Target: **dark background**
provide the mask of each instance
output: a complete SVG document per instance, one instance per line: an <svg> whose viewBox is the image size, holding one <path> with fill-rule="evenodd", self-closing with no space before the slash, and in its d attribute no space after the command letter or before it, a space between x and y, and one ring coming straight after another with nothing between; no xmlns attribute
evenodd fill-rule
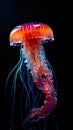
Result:
<svg viewBox="0 0 73 130"><path fill-rule="evenodd" d="M58 126L58 130L64 130L64 88L65 90L64 81L64 20L63 5L60 0L58 3L56 0L47 1L49 0L39 0L35 1L30 0L30 1L27 0L23 2L22 0L19 1L15 0L1 0L0 3L0 94L0 117L1 121L0 122L0 130L5 130L5 129L9 130L9 119L8 112L6 104L5 95L5 83L7 76L11 69L12 69L19 59L19 48L11 47L9 45L9 34L10 32L14 27L23 23L30 22L35 22L33 21L42 22L47 24L53 29L55 40L51 44L47 43L44 47L46 54L47 58L50 62L55 72L57 78L58 86L58 103L55 111L56 123ZM49 129L51 130L51 129L55 130L55 125L53 129L52 127L50 126L55 124L51 122L51 125L49 125L49 119L48 121L47 130Z"/></svg>

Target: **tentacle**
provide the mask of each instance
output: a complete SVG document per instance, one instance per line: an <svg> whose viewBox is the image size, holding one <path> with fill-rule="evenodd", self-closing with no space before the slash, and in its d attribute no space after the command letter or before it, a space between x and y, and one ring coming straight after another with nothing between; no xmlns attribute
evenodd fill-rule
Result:
<svg viewBox="0 0 73 130"><path fill-rule="evenodd" d="M55 89L57 93L58 88L58 84L56 79L57 79L53 68L50 63L47 59L45 56L45 58L46 62L49 68L52 72L55 84Z"/></svg>
<svg viewBox="0 0 73 130"><path fill-rule="evenodd" d="M45 115L49 115L55 107L57 103L57 97L56 99L57 94L54 88L54 85L51 77L49 76L53 76L48 74L50 73L51 74L49 71L47 74L48 75L43 78L44 79L39 79L39 77L36 84L37 86L37 88L42 90L45 95L45 96L46 101L45 99L44 104L45 105L41 106L41 108L32 108L34 109L30 110L30 114L29 115L26 119L25 121L36 121L40 119L41 118L43 118L47 116ZM41 87L38 86L42 85L41 86Z"/></svg>
<svg viewBox="0 0 73 130"><path fill-rule="evenodd" d="M14 125L13 124L14 112L15 100L16 85L17 77L22 65L22 60L21 62L17 68L16 72L14 76L13 81L11 93L11 118L12 128Z"/></svg>
<svg viewBox="0 0 73 130"><path fill-rule="evenodd" d="M25 84L23 84L21 95L21 99L20 110L20 114L22 125L23 127L23 123L22 112L22 104L23 92L26 91L27 95L26 100L27 100L29 101L27 101L29 106L30 102L30 98L29 93ZM27 109L27 105L24 106L26 106L26 110ZM27 115L27 110L26 112ZM28 99L27 98L28 96Z"/></svg>
<svg viewBox="0 0 73 130"><path fill-rule="evenodd" d="M52 113L52 117L55 125L56 130L59 130L56 120L55 115L56 114Z"/></svg>
<svg viewBox="0 0 73 130"><path fill-rule="evenodd" d="M28 84L29 88L28 92L30 93L31 91L32 96L32 100L33 104L32 102L32 108L37 107L40 101L42 96L42 92L38 90L36 91L35 87L34 89L34 84L32 85L31 83L34 81L30 81L30 75L28 71L27 75L28 79ZM39 97L38 98L38 96L39 96ZM27 98L28 98L28 97L27 96ZM38 99L38 100L37 101L37 99ZM28 103L28 105L29 105L29 104Z"/></svg>
<svg viewBox="0 0 73 130"><path fill-rule="evenodd" d="M14 69L15 71L17 67L18 69L18 65L19 66L21 62L21 57L20 59L16 65L10 72L6 80L5 87L5 93L7 102L8 104L8 95L7 88L9 80L11 76L14 71Z"/></svg>
<svg viewBox="0 0 73 130"><path fill-rule="evenodd" d="M32 86L30 82L30 74L27 69L27 77L28 77L28 87L29 87L29 90L28 91L29 93L31 92L32 95L32 102L34 102L35 98L34 88L33 87L34 87L34 85ZM32 104L33 104L33 103Z"/></svg>
<svg viewBox="0 0 73 130"><path fill-rule="evenodd" d="M27 94L26 100L29 100L27 101L30 106L30 101L29 92L25 83L24 77L22 75L22 69L20 72L20 78L22 82L22 92L21 97L23 94L23 90L27 91L26 92L26 96ZM28 107L26 102L26 109Z"/></svg>
<svg viewBox="0 0 73 130"><path fill-rule="evenodd" d="M36 96L34 100L33 108L38 107L38 105L42 97L42 92L41 91L37 91Z"/></svg>
<svg viewBox="0 0 73 130"><path fill-rule="evenodd" d="M44 118L44 130L46 130L46 118Z"/></svg>

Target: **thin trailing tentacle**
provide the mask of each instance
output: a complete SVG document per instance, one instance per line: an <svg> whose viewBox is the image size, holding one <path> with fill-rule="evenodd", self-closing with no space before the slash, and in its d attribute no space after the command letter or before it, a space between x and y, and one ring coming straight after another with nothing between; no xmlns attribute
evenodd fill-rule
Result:
<svg viewBox="0 0 73 130"><path fill-rule="evenodd" d="M35 95L34 97L34 90L33 92L34 88L33 90L34 84L31 89L31 85L30 81L31 83L30 78L30 74L27 69L27 74L28 82L29 90L32 94L34 99Z"/></svg>
<svg viewBox="0 0 73 130"><path fill-rule="evenodd" d="M35 99L34 87L33 89L34 86L31 86L30 83L30 75L28 71L27 69L27 71L28 83L29 90L27 91L32 94L32 98L33 102L32 100L33 103ZM27 96L27 98L28 98L28 97Z"/></svg>
<svg viewBox="0 0 73 130"><path fill-rule="evenodd" d="M43 130L41 128L41 123L39 122L38 121L39 130Z"/></svg>
<svg viewBox="0 0 73 130"><path fill-rule="evenodd" d="M22 73L21 71L20 76L21 80L23 85L22 86L21 99L21 107L22 105L22 98L24 90L26 91L26 96L27 94L26 99L26 101L28 97L28 104L30 104L30 101L29 92L25 83L24 77L23 77L21 73ZM27 103L26 105L26 110L27 108Z"/></svg>
<svg viewBox="0 0 73 130"><path fill-rule="evenodd" d="M6 95L6 101L7 101L7 105L9 102L8 102L8 92L7 91L8 82L9 82L9 80L13 72L17 69L16 73L16 72L13 80L13 85L12 85L12 93L11 96L13 97L13 100L12 101L13 101L13 103L11 103L11 107L13 107L13 108L11 108L10 116L11 115L11 123L12 123L12 127L15 127L13 125L14 104L15 104L15 90L16 90L16 79L17 79L17 74L18 74L19 70L21 68L21 65L22 65L22 60L21 60L21 57L20 60L18 62L15 67L10 72L7 78L7 80L6 80L6 84L5 84L5 95ZM13 90L14 89L14 90ZM11 98L12 99L12 98ZM12 106L13 105L13 106Z"/></svg>
<svg viewBox="0 0 73 130"><path fill-rule="evenodd" d="M53 111L52 116L55 126L56 130L59 130L57 123L54 112Z"/></svg>
<svg viewBox="0 0 73 130"><path fill-rule="evenodd" d="M16 65L15 67L14 65L14 67L10 72L8 76L6 81L5 86L7 86L8 82L10 77L14 71L19 65L21 62L21 58Z"/></svg>
<svg viewBox="0 0 73 130"><path fill-rule="evenodd" d="M21 99L20 110L20 114L22 125L22 126L24 129L23 125L22 112L22 101L23 93L26 89L26 88L25 84L22 89L21 95ZM30 97L28 102L30 103ZM26 94L29 95L29 93ZM26 98L27 98L27 97L26 96ZM26 107L27 107L27 106L26 105ZM27 112L26 113L27 115Z"/></svg>
<svg viewBox="0 0 73 130"><path fill-rule="evenodd" d="M16 68L20 65L21 61L21 58L16 65L10 72L7 78L5 85L5 93L7 102L8 104L8 97L7 88L10 77L14 71L15 69L16 71Z"/></svg>
<svg viewBox="0 0 73 130"><path fill-rule="evenodd" d="M22 121L23 123L22 114L22 103L23 93L25 90L26 94L26 101L25 105L26 109L27 109L28 109L30 105L30 99L29 92L25 83L24 77L22 73L22 70L20 70L20 73L19 73L21 81L22 81L22 87L21 98L20 111L21 123ZM23 125L23 124L22 122L22 127ZM27 115L27 110L26 112ZM28 104L27 105L27 103L28 103ZM28 108L27 108L27 107L28 107Z"/></svg>
<svg viewBox="0 0 73 130"><path fill-rule="evenodd" d="M29 92L25 83L24 77L22 75L22 70L20 70L20 78L22 82L23 86L22 84L23 88L24 90L25 88L25 90L27 94L26 94L29 100L30 103L30 101Z"/></svg>
<svg viewBox="0 0 73 130"><path fill-rule="evenodd" d="M29 97L29 92L30 90L27 89L27 86L25 85L25 80L24 80L25 75L24 75L24 64L25 64L25 61L26 60L24 56L24 51L23 51L23 48L20 49L20 56L23 58L23 66L22 67L23 70L20 71L20 78L24 87L24 86L27 94L26 95L27 95L26 102L28 100L28 103L29 105L28 106L30 105L30 97ZM30 75L28 79L30 78ZM26 103L26 106L27 106L27 103ZM28 87L30 87L28 86ZM28 84L29 85L29 84Z"/></svg>
<svg viewBox="0 0 73 130"><path fill-rule="evenodd" d="M14 125L13 124L14 112L15 100L16 85L17 77L22 65L22 60L17 68L16 72L14 76L13 81L11 93L11 118L12 128Z"/></svg>
<svg viewBox="0 0 73 130"><path fill-rule="evenodd" d="M33 108L36 107L38 107L38 105L40 101L42 96L42 92L38 91L37 92L36 96L34 100ZM38 98L38 102L37 100ZM36 103L36 101L37 101L37 102Z"/></svg>
<svg viewBox="0 0 73 130"><path fill-rule="evenodd" d="M44 130L46 130L46 116L44 119Z"/></svg>

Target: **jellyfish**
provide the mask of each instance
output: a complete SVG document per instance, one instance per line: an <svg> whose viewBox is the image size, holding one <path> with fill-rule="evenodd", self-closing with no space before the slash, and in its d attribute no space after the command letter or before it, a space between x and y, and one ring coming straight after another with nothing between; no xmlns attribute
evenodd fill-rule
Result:
<svg viewBox="0 0 73 130"><path fill-rule="evenodd" d="M7 86L9 79L12 73L16 70L13 80L12 87L12 95L11 112L11 122L13 123L14 114L15 98L16 90L17 78L18 74L19 74L21 82L22 82L21 102L21 106L20 109L22 124L23 128L25 128L25 125L28 123L39 122L39 120L43 119L43 120L49 115L50 115L55 108L57 103L57 93L55 87L54 75L55 75L53 70L48 60L47 60L45 52L44 47L43 47L46 42L48 43L50 40L50 42L54 40L54 35L52 29L47 25L43 23L37 22L31 22L29 23L25 23L21 25L17 26L11 31L10 36L10 46L20 46L20 58L16 66L10 72L6 81L6 86ZM25 111L26 116L24 120L22 118L22 98L23 94L24 90L26 95L25 104ZM41 106L39 106L40 100L41 102L42 95L44 95L44 100ZM25 80L27 76L27 83ZM46 128L43 129L46 130Z"/></svg>

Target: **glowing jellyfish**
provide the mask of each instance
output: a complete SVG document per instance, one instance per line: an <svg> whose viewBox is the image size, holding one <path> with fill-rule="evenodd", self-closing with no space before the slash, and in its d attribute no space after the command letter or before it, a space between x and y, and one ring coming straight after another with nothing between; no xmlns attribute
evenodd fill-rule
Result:
<svg viewBox="0 0 73 130"><path fill-rule="evenodd" d="M15 69L16 69L16 72L14 77L12 89L13 93L13 104L11 110L12 108L12 119L13 121L14 109L15 99L16 83L18 73L20 76L20 78L23 84L23 88L22 91L24 90L26 93L26 98L25 102L26 114L27 112L26 117L23 122L23 128L24 128L26 123L38 121L42 118L43 119L48 115L54 110L57 103L57 94L55 90L54 83L54 74L51 66L46 58L45 53L43 47L43 43L54 40L54 37L52 29L47 25L42 23L36 22L32 22L30 23L26 23L16 27L11 31L10 36L10 46L16 46L20 45L20 59L16 66L13 69L8 76L6 84L7 84L10 76ZM42 96L43 93L45 96L44 102L42 106L39 107L39 103ZM26 75L25 68L26 67L27 69L27 79L28 85L26 85L25 80ZM21 100L22 102L22 97Z"/></svg>

